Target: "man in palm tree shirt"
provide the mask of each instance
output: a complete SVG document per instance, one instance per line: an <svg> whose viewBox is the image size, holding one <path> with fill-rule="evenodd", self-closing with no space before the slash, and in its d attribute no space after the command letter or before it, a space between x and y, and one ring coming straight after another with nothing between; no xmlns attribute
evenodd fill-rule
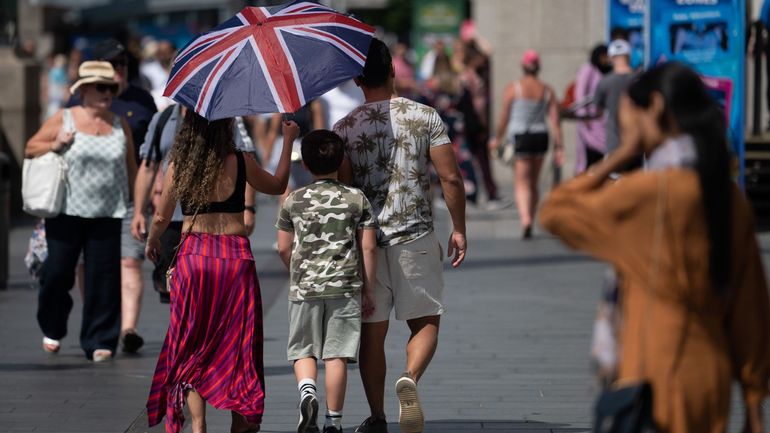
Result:
<svg viewBox="0 0 770 433"><path fill-rule="evenodd" d="M463 182L446 129L438 113L432 108L396 95L394 88L395 75L389 50L381 41L373 38L362 75L355 80L364 93L366 102L336 124L334 129L346 144L346 159L340 169L340 179L362 190L371 203L378 223L378 268L374 290L375 312L363 321L360 355L360 371L372 415L355 431L363 433L387 432L383 401L386 368L384 346L391 310L395 309L396 320L406 320L412 334L407 345L406 371L395 384L400 404L400 427L406 433L422 431L424 422L416 385L429 363L437 347L440 317L446 310L442 299L443 281L442 248L434 233L429 167L432 163L438 174L453 226L447 249L454 268L461 264L466 254L465 217L465 195Z"/></svg>

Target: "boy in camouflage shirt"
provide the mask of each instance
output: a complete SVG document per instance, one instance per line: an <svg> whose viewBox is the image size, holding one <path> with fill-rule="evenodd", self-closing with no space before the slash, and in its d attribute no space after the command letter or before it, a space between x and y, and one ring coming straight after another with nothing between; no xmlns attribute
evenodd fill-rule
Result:
<svg viewBox="0 0 770 433"><path fill-rule="evenodd" d="M356 362L360 338L361 318L369 315L375 309L371 292L374 282L376 267L376 224L369 201L360 190L344 185L337 180L337 171L343 159L344 151L342 139L330 130L316 130L303 137L301 149L303 162L315 179L310 185L293 191L283 203L277 222L279 254L290 271L289 308L290 332L287 351L288 360L293 361L301 399L298 433L318 433L317 420L318 404L316 396L317 359L323 359L326 371L327 411L323 433L342 433L341 421L347 378L347 362Z"/></svg>

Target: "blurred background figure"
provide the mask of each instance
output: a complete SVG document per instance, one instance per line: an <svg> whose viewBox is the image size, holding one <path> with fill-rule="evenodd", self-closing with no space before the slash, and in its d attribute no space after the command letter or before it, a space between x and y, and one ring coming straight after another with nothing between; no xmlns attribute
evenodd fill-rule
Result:
<svg viewBox="0 0 770 433"><path fill-rule="evenodd" d="M486 206L488 210L497 210L510 206L512 202L499 199L497 186L493 176L487 144L489 139L490 124L489 119L490 110L489 77L489 57L481 51L473 39L469 39L465 44L461 77L464 87L469 93L478 124L467 126L467 141L468 147L480 170L487 197Z"/></svg>
<svg viewBox="0 0 770 433"><path fill-rule="evenodd" d="M31 59L36 57L37 51L37 43L32 39L26 39L16 46L15 53L18 58L27 58Z"/></svg>
<svg viewBox="0 0 770 433"><path fill-rule="evenodd" d="M467 52L467 47L466 42L459 38L455 38L452 42L452 46L450 58L450 62L452 67L454 71L461 72L465 67L465 63Z"/></svg>
<svg viewBox="0 0 770 433"><path fill-rule="evenodd" d="M620 139L618 120L618 108L621 97L634 77L634 73L630 63L631 45L624 39L614 39L608 47L608 55L612 64L612 71L604 76L599 83L595 91L594 102L596 109L594 113L596 117L606 116L606 152L611 153L619 147ZM641 159L637 159L626 169L631 170L641 166Z"/></svg>
<svg viewBox="0 0 770 433"><path fill-rule="evenodd" d="M424 55L419 66L418 75L418 79L423 80L428 80L433 76L436 59L442 54L446 54L446 49L444 41L438 38L433 44L431 49Z"/></svg>
<svg viewBox="0 0 770 433"><path fill-rule="evenodd" d="M63 54L56 54L53 58L50 68L47 75L46 86L46 109L44 117L49 118L65 105L70 96L69 89L69 80L67 72L67 57Z"/></svg>
<svg viewBox="0 0 770 433"><path fill-rule="evenodd" d="M409 48L407 44L400 42L393 47L393 65L395 73L395 85L397 94L404 97L413 98L417 96L419 90L415 75L415 71L409 58ZM361 100L363 103L363 96Z"/></svg>
<svg viewBox="0 0 770 433"><path fill-rule="evenodd" d="M350 80L345 82L321 96L318 100L321 105L322 113L325 123L325 128L331 130L336 123L364 102L364 97L363 93L353 80Z"/></svg>
<svg viewBox="0 0 770 433"><path fill-rule="evenodd" d="M177 50L175 45L171 41L165 40L156 41L150 40L145 46L144 55L144 59L140 67L140 73L148 80L150 87L149 91L154 100L158 110L162 110L173 102L170 99L163 97L163 92L170 73L174 58Z"/></svg>
<svg viewBox="0 0 770 433"><path fill-rule="evenodd" d="M446 126L448 135L454 149L456 158L463 177L467 200L475 205L477 201L477 192L476 178L468 141L469 134L476 134L481 125L481 121L473 105L470 93L464 85L460 75L452 66L450 56L443 52L437 55L434 66L433 75L426 83L426 102L437 111Z"/></svg>
<svg viewBox="0 0 770 433"><path fill-rule="evenodd" d="M506 88L503 95L501 116L498 123L496 136L490 141L490 148L496 149L503 145L503 140L510 140L514 146L514 193L520 221L523 239L528 239L532 237L534 218L539 200L539 177L543 162L549 146L550 138L554 140L554 157L555 165L560 165L563 157L563 148L557 100L553 89L538 78L541 67L540 56L535 50L527 50L522 57L521 64L523 76L520 80L511 82Z"/></svg>
<svg viewBox="0 0 770 433"><path fill-rule="evenodd" d="M605 74L609 73L612 69L607 52L607 47L603 44L599 44L592 50L589 61L581 66L577 74L575 82L575 96L576 105L583 106L575 111L575 115L579 118L587 118L583 120L579 120L577 124L577 132L575 166L574 171L576 175L585 171L587 167L603 159L607 151L606 140L606 119L596 117L596 108L591 103L599 83Z"/></svg>
<svg viewBox="0 0 770 433"><path fill-rule="evenodd" d="M77 38L74 43L68 54L67 73L69 82L74 83L78 78L78 69L84 58L84 50L88 43L84 38Z"/></svg>

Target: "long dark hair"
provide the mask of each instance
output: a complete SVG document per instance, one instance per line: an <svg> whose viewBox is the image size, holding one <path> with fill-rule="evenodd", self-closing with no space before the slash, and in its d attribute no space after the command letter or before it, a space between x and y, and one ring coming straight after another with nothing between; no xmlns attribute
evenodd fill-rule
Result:
<svg viewBox="0 0 770 433"><path fill-rule="evenodd" d="M226 157L235 150L232 118L210 121L197 114L192 109L188 109L179 133L170 154L170 160L174 165L173 192L175 197L187 207L194 209L204 208L208 201L209 195L215 185Z"/></svg>
<svg viewBox="0 0 770 433"><path fill-rule="evenodd" d="M629 96L636 105L649 108L654 91L660 93L664 100L665 110L660 120L661 128L665 131L672 131L675 127L680 133L689 134L694 139L697 155L696 171L699 177L710 244L709 253L709 265L711 282L716 292L723 293L726 289L730 278L731 260L731 198L732 184L730 174L730 156L728 147L724 112L720 105L711 97L701 78L689 67L677 62L669 62L648 70L637 78L628 89Z"/></svg>
<svg viewBox="0 0 770 433"><path fill-rule="evenodd" d="M607 55L608 51L606 44L597 44L592 50L590 56L590 63L594 65L596 68L601 70L603 66L607 66L602 64L602 57Z"/></svg>
<svg viewBox="0 0 770 433"><path fill-rule="evenodd" d="M612 66L607 62L602 61L604 58L606 61L608 50L606 44L597 44L592 50L590 56L590 63L604 75L612 70Z"/></svg>

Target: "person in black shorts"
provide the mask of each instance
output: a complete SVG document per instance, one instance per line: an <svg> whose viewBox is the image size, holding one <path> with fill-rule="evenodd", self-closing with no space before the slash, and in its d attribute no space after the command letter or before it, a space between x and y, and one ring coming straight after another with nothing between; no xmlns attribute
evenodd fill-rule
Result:
<svg viewBox="0 0 770 433"><path fill-rule="evenodd" d="M554 161L556 166L560 166L563 159L563 150L562 137L559 121L558 104L553 89L538 78L540 67L540 58L535 50L527 50L522 57L521 63L524 77L520 80L509 83L503 95L503 108L495 136L490 142L490 148L497 149L503 145L503 140L507 139L514 148L514 176L515 198L519 215L523 239L529 239L532 235L532 227L539 199L538 182L540 173L550 140L549 129L554 141Z"/></svg>

